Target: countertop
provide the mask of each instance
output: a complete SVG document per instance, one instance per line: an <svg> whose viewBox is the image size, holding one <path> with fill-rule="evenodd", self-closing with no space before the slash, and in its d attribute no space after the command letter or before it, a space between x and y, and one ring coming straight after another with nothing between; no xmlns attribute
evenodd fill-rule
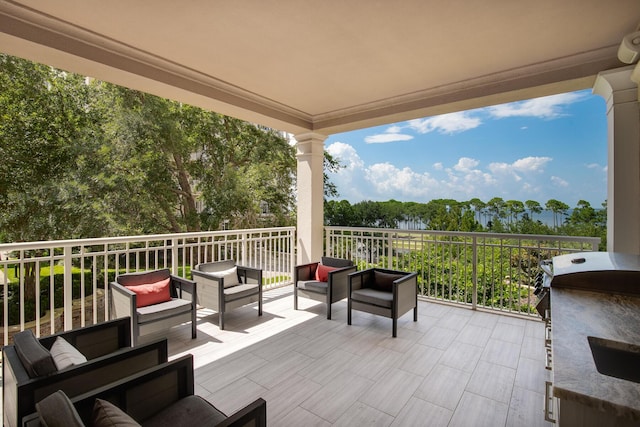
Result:
<svg viewBox="0 0 640 427"><path fill-rule="evenodd" d="M588 341L587 336L591 336L640 345L640 298L616 294L551 287L551 313L553 372L553 394L558 398L576 401L590 407L602 410L640 422L640 384L601 374L597 371Z"/></svg>

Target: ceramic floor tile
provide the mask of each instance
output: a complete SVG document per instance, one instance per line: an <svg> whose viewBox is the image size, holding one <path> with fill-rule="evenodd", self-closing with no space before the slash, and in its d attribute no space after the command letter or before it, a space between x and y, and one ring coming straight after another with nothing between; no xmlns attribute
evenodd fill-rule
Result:
<svg viewBox="0 0 640 427"><path fill-rule="evenodd" d="M420 339L419 343L440 349L446 350L449 346L454 340L458 333L459 332L454 330L445 328L438 326L434 326L426 332L422 338Z"/></svg>
<svg viewBox="0 0 640 427"><path fill-rule="evenodd" d="M518 367L518 360L520 356L521 349L520 345L500 340L490 339L485 347L481 357L482 360L515 369Z"/></svg>
<svg viewBox="0 0 640 427"><path fill-rule="evenodd" d="M440 360L441 364L467 372L473 372L482 353L483 348L472 345L454 341L443 354Z"/></svg>
<svg viewBox="0 0 640 427"><path fill-rule="evenodd" d="M420 344L415 344L411 349L406 352L400 361L398 367L408 372L418 375L426 377L438 362L445 351L436 348L427 346Z"/></svg>
<svg viewBox="0 0 640 427"><path fill-rule="evenodd" d="M422 382L423 378L409 373L405 371L393 368L388 370L359 400L368 405L393 416L396 416L409 400L414 392Z"/></svg>
<svg viewBox="0 0 640 427"><path fill-rule="evenodd" d="M457 407L460 399L471 376L471 374L444 365L438 364L424 380L414 394L414 396L427 401L438 406L453 410Z"/></svg>
<svg viewBox="0 0 640 427"><path fill-rule="evenodd" d="M429 402L413 397L405 406L395 419L391 427L419 426L440 427L447 427L453 414L453 411L433 404Z"/></svg>
<svg viewBox="0 0 640 427"><path fill-rule="evenodd" d="M508 405L485 397L468 392L465 392L458 405L449 424L450 427L493 427L505 425L508 411Z"/></svg>
<svg viewBox="0 0 640 427"><path fill-rule="evenodd" d="M516 370L502 366L482 361L480 361L477 366L465 390L503 403L508 404L511 398L513 388L516 374Z"/></svg>
<svg viewBox="0 0 640 427"><path fill-rule="evenodd" d="M387 427L393 422L394 418L378 409L368 406L365 404L357 401L353 406L346 411L333 425L333 427L349 427L360 426L383 427Z"/></svg>

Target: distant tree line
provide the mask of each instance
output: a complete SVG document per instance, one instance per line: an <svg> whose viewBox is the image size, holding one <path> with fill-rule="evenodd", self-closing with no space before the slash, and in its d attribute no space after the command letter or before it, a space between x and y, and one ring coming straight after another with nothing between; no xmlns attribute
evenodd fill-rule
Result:
<svg viewBox="0 0 640 427"><path fill-rule="evenodd" d="M579 200L573 210L564 202L553 199L549 200L543 205L536 201L504 200L497 196L486 202L476 198L462 202L451 199L438 199L423 203L391 200L382 202L364 201L352 204L346 200L326 200L325 205L325 224L335 226L398 228L408 228L432 230L557 235L601 237L601 246L606 248L606 201L600 209L593 208L586 200ZM553 224L549 225L538 219L543 211L552 212Z"/></svg>

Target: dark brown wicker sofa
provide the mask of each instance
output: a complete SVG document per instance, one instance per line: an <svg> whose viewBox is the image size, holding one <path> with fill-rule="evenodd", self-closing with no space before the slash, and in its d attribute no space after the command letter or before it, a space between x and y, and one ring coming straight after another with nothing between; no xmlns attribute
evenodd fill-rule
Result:
<svg viewBox="0 0 640 427"><path fill-rule="evenodd" d="M3 413L5 426L19 426L23 417L35 411L35 404L45 397L58 390L62 390L70 396L75 396L140 371L167 361L168 353L166 340L157 341L141 347L131 347L130 318L123 318L65 332L38 339L28 330L15 335L14 344L3 347L3 361L2 365L3 379ZM71 365L62 369L58 369L52 355L51 350L59 336L81 353L86 358L85 362Z"/></svg>
<svg viewBox="0 0 640 427"><path fill-rule="evenodd" d="M122 380L94 390L76 398L69 399L61 392L55 392L37 405L37 412L25 418L25 425L30 427L63 425L67 427L79 427L90 426L97 427L119 425L119 426L184 427L206 426L261 427L266 426L266 402L260 398L254 401L230 416L227 416L201 397L194 395L193 355L187 355L180 358L133 375Z"/></svg>

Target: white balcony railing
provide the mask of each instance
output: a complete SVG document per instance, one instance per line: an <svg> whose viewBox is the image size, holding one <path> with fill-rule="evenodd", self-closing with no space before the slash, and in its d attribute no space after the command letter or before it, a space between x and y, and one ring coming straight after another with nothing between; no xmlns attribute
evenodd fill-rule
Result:
<svg viewBox="0 0 640 427"><path fill-rule="evenodd" d="M295 227L138 236L23 243L0 244L0 296L2 300L3 343L8 344L11 334L31 327L38 336L52 334L59 331L101 322L109 318L108 285L119 274L131 271L164 268L170 268L172 273L184 277L190 277L190 268L200 262L233 259L239 264L263 269L264 286L268 288L291 283L295 252Z"/></svg>
<svg viewBox="0 0 640 427"><path fill-rule="evenodd" d="M291 284L295 259L295 227L274 228L40 242L0 244L0 293L2 314L0 318L4 344L8 344L13 333L30 327L39 336L103 321L109 318L108 285L119 273L169 267L175 275L190 277L190 268L200 262L215 260L235 259L238 264L262 268L266 288ZM360 269L375 266L419 272L420 293L425 298L534 316L533 280L538 271L538 261L563 253L597 250L600 239L580 237L476 233L333 227L325 227L325 254L355 260Z"/></svg>
<svg viewBox="0 0 640 427"><path fill-rule="evenodd" d="M393 229L326 227L326 253L332 256L352 259L357 262L359 269L375 266L417 272L421 295L426 298L463 304L473 308L480 307L532 316L538 316L534 309L537 299L533 293L535 278L539 271L539 261L561 254L584 251L597 251L601 238L562 236L406 230Z"/></svg>

